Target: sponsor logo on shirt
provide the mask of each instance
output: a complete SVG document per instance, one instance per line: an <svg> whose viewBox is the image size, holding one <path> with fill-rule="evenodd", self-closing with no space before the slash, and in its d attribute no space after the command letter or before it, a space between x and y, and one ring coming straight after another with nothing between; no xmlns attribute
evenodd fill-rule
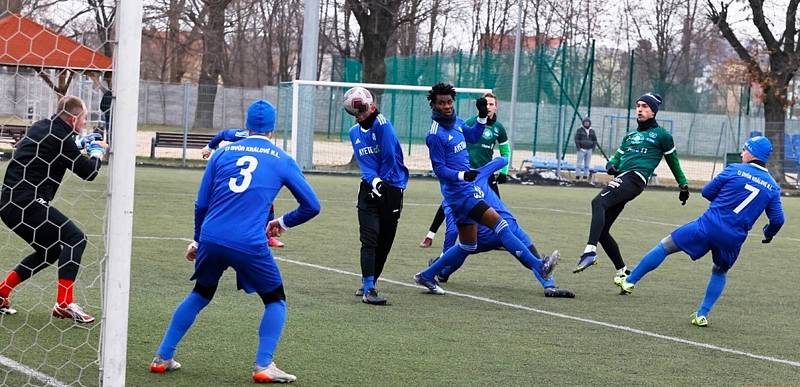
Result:
<svg viewBox="0 0 800 387"><path fill-rule="evenodd" d="M457 153L467 148L465 147L467 146L465 141L462 141L460 142L454 146L454 153Z"/></svg>
<svg viewBox="0 0 800 387"><path fill-rule="evenodd" d="M360 156L363 156L372 154L376 154L380 153L380 146L376 144L377 145L371 146L366 146L359 148L358 152Z"/></svg>

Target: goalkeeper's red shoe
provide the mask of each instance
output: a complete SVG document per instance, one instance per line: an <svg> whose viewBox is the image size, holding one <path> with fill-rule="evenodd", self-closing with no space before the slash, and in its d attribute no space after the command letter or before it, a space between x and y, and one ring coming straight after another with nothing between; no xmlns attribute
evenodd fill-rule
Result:
<svg viewBox="0 0 800 387"><path fill-rule="evenodd" d="M272 362L266 367L255 366L252 375L253 381L256 383L290 383L297 380L296 376L287 373L281 370Z"/></svg>
<svg viewBox="0 0 800 387"><path fill-rule="evenodd" d="M5 297L0 297L0 315L7 314L11 315L17 313L17 311L11 307L10 301L9 298Z"/></svg>
<svg viewBox="0 0 800 387"><path fill-rule="evenodd" d="M271 247L280 248L285 246L285 244L276 238L274 237L270 237L268 241L269 247Z"/></svg>
<svg viewBox="0 0 800 387"><path fill-rule="evenodd" d="M160 356L156 355L151 363L149 367L150 372L155 373L164 373L168 372L175 371L181 368L181 364L173 359L164 359Z"/></svg>
<svg viewBox="0 0 800 387"><path fill-rule="evenodd" d="M71 303L63 307L56 304L52 311L52 316L63 319L70 319L78 323L91 323L95 321L94 317L84 312L82 308L77 304Z"/></svg>

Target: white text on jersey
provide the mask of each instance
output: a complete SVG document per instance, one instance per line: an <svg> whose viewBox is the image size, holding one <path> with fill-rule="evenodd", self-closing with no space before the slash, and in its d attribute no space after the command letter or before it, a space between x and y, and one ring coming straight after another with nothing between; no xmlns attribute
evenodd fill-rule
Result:
<svg viewBox="0 0 800 387"><path fill-rule="evenodd" d="M270 155L277 158L281 158L279 154L276 150L268 148L258 147L254 146L234 145L228 145L228 149L232 151L241 151L255 153L261 153Z"/></svg>

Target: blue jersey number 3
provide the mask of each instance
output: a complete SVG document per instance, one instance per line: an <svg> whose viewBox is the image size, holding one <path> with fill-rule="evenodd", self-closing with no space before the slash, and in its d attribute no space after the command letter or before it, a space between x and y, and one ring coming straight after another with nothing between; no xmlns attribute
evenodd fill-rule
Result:
<svg viewBox="0 0 800 387"><path fill-rule="evenodd" d="M244 192L249 186L252 180L252 174L255 170L258 164L258 160L252 156L242 156L237 160L236 165L240 167L245 166L239 172L241 176L243 176L241 183L237 183L238 177L233 177L229 179L229 187L233 192L238 193Z"/></svg>

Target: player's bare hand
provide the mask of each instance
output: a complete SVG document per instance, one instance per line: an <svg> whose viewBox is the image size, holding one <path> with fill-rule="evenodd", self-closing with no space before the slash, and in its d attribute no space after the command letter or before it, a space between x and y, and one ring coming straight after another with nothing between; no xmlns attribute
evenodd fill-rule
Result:
<svg viewBox="0 0 800 387"><path fill-rule="evenodd" d="M270 221L267 227L267 236L270 237L278 237L282 235L283 231L285 231L281 225L278 219L273 219L275 220Z"/></svg>
<svg viewBox="0 0 800 387"><path fill-rule="evenodd" d="M193 262L196 258L198 247L197 242L192 241L187 247L185 257L188 261Z"/></svg>
<svg viewBox="0 0 800 387"><path fill-rule="evenodd" d="M208 148L204 148L201 150L201 154L203 159L207 159L209 158L211 154L211 150Z"/></svg>

